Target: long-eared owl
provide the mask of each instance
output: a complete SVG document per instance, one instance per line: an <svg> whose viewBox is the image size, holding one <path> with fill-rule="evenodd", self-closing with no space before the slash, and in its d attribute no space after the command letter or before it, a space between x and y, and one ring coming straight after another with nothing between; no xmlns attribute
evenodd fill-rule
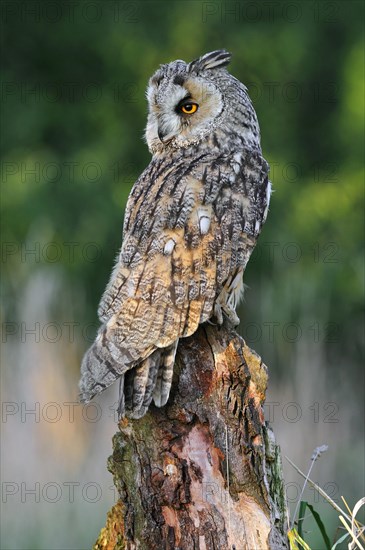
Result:
<svg viewBox="0 0 365 550"><path fill-rule="evenodd" d="M124 223L122 247L98 310L101 325L94 343L85 354L81 368L80 401L87 402L118 379L121 387L120 414L135 418L143 417L152 400L159 407L167 403L171 386L174 362L179 339L192 335L200 324L209 321L222 324L224 317L234 324L240 322L235 311L243 289L243 274L267 214L271 189L268 174L269 167L261 152L259 124L245 86L226 70L231 55L223 49L206 54L190 63L179 60L161 66L149 81L147 92L149 111L145 137L152 156L151 162L134 184L127 203Z"/></svg>

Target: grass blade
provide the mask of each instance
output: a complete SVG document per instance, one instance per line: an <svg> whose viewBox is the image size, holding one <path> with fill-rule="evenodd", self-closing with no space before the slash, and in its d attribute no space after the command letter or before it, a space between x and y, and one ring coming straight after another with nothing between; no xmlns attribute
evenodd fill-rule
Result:
<svg viewBox="0 0 365 550"><path fill-rule="evenodd" d="M290 546L290 550L311 550L310 548L304 540L300 536L295 528L288 530L288 537ZM297 545L299 544L300 546Z"/></svg>
<svg viewBox="0 0 365 550"><path fill-rule="evenodd" d="M338 539L332 547L331 550L335 550L339 544L340 544L344 541L349 537L349 533L346 532L345 534Z"/></svg>

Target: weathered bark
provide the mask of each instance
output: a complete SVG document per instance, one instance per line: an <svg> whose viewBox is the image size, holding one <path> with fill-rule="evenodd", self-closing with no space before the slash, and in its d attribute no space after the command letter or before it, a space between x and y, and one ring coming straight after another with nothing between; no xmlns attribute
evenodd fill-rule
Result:
<svg viewBox="0 0 365 550"><path fill-rule="evenodd" d="M273 433L264 420L263 409L268 378L267 369L260 359L233 330L204 325L192 337L182 340L179 346L173 390L167 406L161 409L153 408L140 420L124 420L119 423L120 432L114 436L113 445L114 452L109 461L109 466L121 498L109 513L107 523L95 545L94 549L203 550L259 550L288 548L286 533L286 515L279 449L275 443Z"/></svg>

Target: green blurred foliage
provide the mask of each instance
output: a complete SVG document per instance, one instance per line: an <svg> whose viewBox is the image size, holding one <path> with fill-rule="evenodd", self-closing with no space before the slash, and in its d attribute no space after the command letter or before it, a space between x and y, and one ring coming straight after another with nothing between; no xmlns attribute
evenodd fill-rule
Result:
<svg viewBox="0 0 365 550"><path fill-rule="evenodd" d="M2 182L5 318L22 317L18 293L34 271L46 266L61 273L75 309L68 316L83 323L96 321L96 308L120 245L124 206L133 183L151 158L142 138L146 116L145 90L148 79L160 64L178 58L189 60L215 48L226 48L234 54L229 71L248 85L260 122L264 155L270 163L274 189L269 216L244 280L249 287L240 313L242 333L271 366L273 384L289 376L294 347L286 338L271 340L266 332L250 342L248 325L254 323L262 327L263 322L301 323L303 332L317 322L325 353L324 372L341 378L341 370L347 365L354 380L361 380L363 277L362 248L363 228L363 95L363 2L213 2L188 1L150 2L75 2L72 10L65 2L3 2L4 39L8 51L3 63ZM21 253L25 246L32 249L38 241L42 252L38 261ZM326 323L336 323L335 339L325 338ZM56 243L62 256L54 261L49 242ZM21 14L25 4L39 10L39 18L30 11ZM55 297L54 307L62 309L62 297ZM354 384L354 400L362 384ZM51 4L59 4L60 10L52 12ZM74 256L67 243L75 243ZM36 176L25 171L36 168ZM97 247L87 249L89 243L96 243ZM96 261L89 260L99 251Z"/></svg>

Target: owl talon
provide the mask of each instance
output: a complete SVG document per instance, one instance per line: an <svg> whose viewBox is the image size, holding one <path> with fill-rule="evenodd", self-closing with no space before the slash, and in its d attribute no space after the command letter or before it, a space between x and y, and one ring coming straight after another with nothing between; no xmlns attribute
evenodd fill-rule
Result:
<svg viewBox="0 0 365 550"><path fill-rule="evenodd" d="M240 320L236 313L234 309L231 308L228 304L224 304L222 307L223 312L225 316L225 317L233 327L239 326Z"/></svg>
<svg viewBox="0 0 365 550"><path fill-rule="evenodd" d="M216 318L217 322L216 324L218 325L222 325L223 323L223 319L222 306L218 303L216 303L214 307L214 317Z"/></svg>
<svg viewBox="0 0 365 550"><path fill-rule="evenodd" d="M214 307L214 315L217 320L216 324L221 325L223 324L226 319L234 327L239 326L240 320L235 311L226 304L222 304L216 303Z"/></svg>
<svg viewBox="0 0 365 550"><path fill-rule="evenodd" d="M235 311L228 309L230 310L224 310L224 313L227 319L234 328L240 324L240 320Z"/></svg>

